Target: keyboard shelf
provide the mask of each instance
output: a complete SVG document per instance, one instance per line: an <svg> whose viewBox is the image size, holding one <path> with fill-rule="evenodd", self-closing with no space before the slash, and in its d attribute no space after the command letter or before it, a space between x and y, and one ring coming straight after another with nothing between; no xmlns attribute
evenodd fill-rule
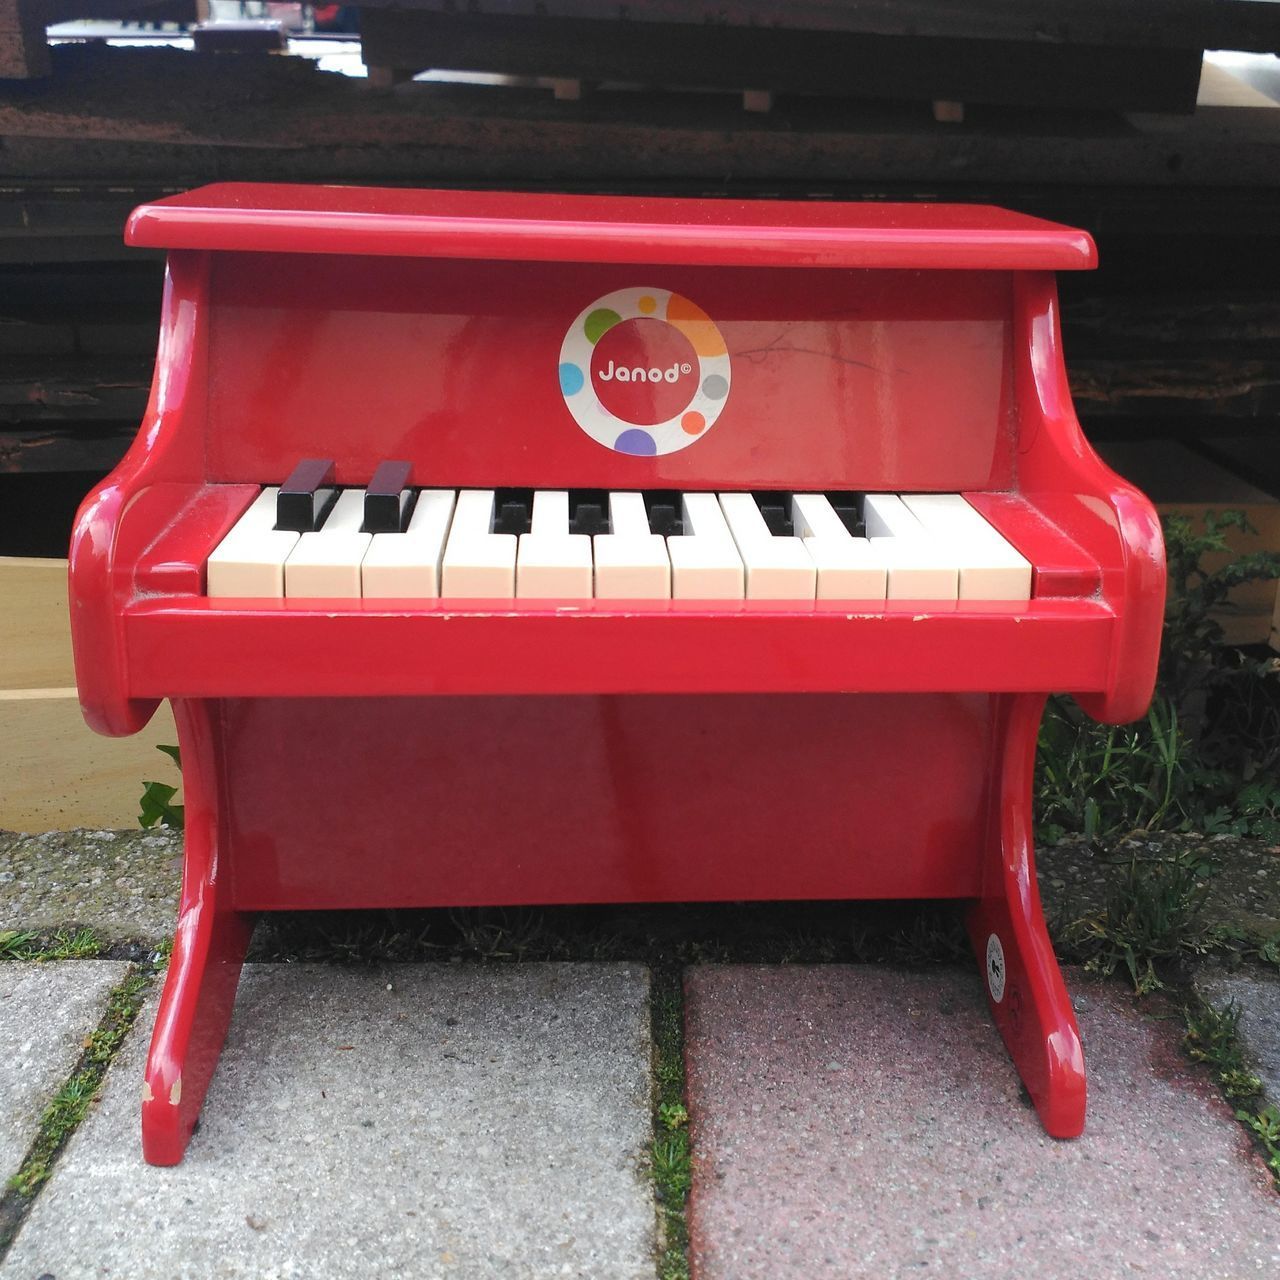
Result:
<svg viewBox="0 0 1280 1280"><path fill-rule="evenodd" d="M1087 691L1105 688L1114 617L1108 605L1088 600L1042 600L1012 605L893 602L863 609L821 604L804 608L754 601L722 608L686 603L583 602L564 607L485 607L483 602L329 602L266 601L232 607L225 600L138 600L124 618L132 698L184 697L741 692Z"/></svg>

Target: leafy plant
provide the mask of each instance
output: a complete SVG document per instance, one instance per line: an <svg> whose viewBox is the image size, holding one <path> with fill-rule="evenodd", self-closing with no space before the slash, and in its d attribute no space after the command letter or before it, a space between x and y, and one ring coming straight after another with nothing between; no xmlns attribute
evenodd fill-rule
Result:
<svg viewBox="0 0 1280 1280"><path fill-rule="evenodd" d="M1233 1099L1250 1099L1261 1091L1262 1083L1245 1063L1237 1037L1240 1011L1234 1004L1229 1004L1222 1011L1204 1003L1199 1009L1186 1011L1187 1027L1183 1042L1187 1052L1194 1060L1208 1064L1227 1097Z"/></svg>
<svg viewBox="0 0 1280 1280"><path fill-rule="evenodd" d="M1052 843L1068 832L1079 833L1092 840L1135 830L1161 829L1178 825L1187 815L1186 794L1192 781L1189 745L1180 727L1177 709L1169 699L1157 695L1144 719L1128 726L1097 725L1066 699L1052 699L1040 732L1036 795L1042 834Z"/></svg>
<svg viewBox="0 0 1280 1280"><path fill-rule="evenodd" d="M1254 1135L1266 1151L1268 1168L1272 1171L1278 1187L1280 1187L1280 1107L1269 1105L1259 1111L1251 1112L1243 1110L1237 1111L1237 1117Z"/></svg>
<svg viewBox="0 0 1280 1280"><path fill-rule="evenodd" d="M1207 558L1228 551L1227 535L1231 530L1252 531L1242 511L1208 513L1199 531L1184 516L1165 517L1169 594L1155 699L1144 721L1120 727L1095 724L1066 699L1051 699L1041 730L1035 792L1041 836L1053 843L1072 832L1093 841L1132 831L1189 829L1280 839L1280 659L1254 656L1227 643L1213 612L1228 606L1228 592L1242 583L1280 577L1280 554L1253 552L1212 570L1205 567Z"/></svg>
<svg viewBox="0 0 1280 1280"><path fill-rule="evenodd" d="M183 805L173 803L178 791L177 786L157 781L144 781L138 820L140 827L149 828L158 825L180 829L184 828L185 814ZM181 768L179 747L157 744L157 749L171 758Z"/></svg>

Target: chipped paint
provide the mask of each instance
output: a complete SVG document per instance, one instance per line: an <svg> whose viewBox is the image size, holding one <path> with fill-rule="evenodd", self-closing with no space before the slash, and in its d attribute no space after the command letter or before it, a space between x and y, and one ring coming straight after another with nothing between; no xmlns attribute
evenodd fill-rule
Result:
<svg viewBox="0 0 1280 1280"><path fill-rule="evenodd" d="M149 1080L144 1079L142 1086L142 1102L146 1103L154 1101L154 1095L151 1088Z"/></svg>
<svg viewBox="0 0 1280 1280"><path fill-rule="evenodd" d="M176 1106L180 1104L182 1089L182 1079L180 1074L174 1081L170 1089L169 1098L170 1104Z"/></svg>

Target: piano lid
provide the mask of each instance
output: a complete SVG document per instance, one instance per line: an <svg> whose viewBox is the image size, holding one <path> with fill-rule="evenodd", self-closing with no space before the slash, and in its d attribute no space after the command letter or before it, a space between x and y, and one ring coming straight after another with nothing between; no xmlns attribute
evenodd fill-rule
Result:
<svg viewBox="0 0 1280 1280"><path fill-rule="evenodd" d="M137 208L126 225L125 242L140 247L264 252L724 266L1002 270L1073 270L1096 266L1094 241L1083 231L989 206L954 204L694 199L236 183L207 186Z"/></svg>

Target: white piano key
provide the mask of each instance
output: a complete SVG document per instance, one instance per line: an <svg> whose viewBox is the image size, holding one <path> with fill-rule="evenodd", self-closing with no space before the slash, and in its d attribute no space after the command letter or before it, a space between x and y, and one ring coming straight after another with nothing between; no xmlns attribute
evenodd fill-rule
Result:
<svg viewBox="0 0 1280 1280"><path fill-rule="evenodd" d="M898 496L890 494L866 494L863 501L864 523L873 554L885 566L887 574L886 598L930 601L957 600L959 579L958 560L948 540L931 534Z"/></svg>
<svg viewBox="0 0 1280 1280"><path fill-rule="evenodd" d="M884 600L887 592L887 567L884 556L875 550L866 537L853 537L827 498L821 494L795 494L792 499L792 520L797 536L802 539L817 568L816 598L832 600Z"/></svg>
<svg viewBox="0 0 1280 1280"><path fill-rule="evenodd" d="M284 596L284 564L300 538L297 532L275 530L277 488L265 488L212 553L207 562L207 594L211 597L278 598Z"/></svg>
<svg viewBox="0 0 1280 1280"><path fill-rule="evenodd" d="M894 494L870 493L863 497L863 517L867 538L872 539L883 537L894 538L921 537L923 532L920 522L900 498Z"/></svg>
<svg viewBox="0 0 1280 1280"><path fill-rule="evenodd" d="M535 490L529 533L520 535L516 569L516 595L521 598L550 599L589 599L592 595L592 550L590 536L569 533L569 496L566 490L555 491Z"/></svg>
<svg viewBox="0 0 1280 1280"><path fill-rule="evenodd" d="M341 492L321 527L315 531L303 533L285 563L285 596L293 598L359 598L361 594L361 563L371 543L372 535L362 532L364 493L362 489L348 489Z"/></svg>
<svg viewBox="0 0 1280 1280"><path fill-rule="evenodd" d="M1030 600L1032 580L1031 564L960 495L953 494L901 494L904 505L916 516L926 533L945 542L959 569L959 598L963 600L1020 601Z"/></svg>
<svg viewBox="0 0 1280 1280"><path fill-rule="evenodd" d="M671 571L666 539L651 532L642 494L635 492L610 492L609 497L610 534L597 534L593 539L595 598L626 599L666 599L671 595Z"/></svg>
<svg viewBox="0 0 1280 1280"><path fill-rule="evenodd" d="M361 566L362 594L367 598L414 598L435 597L440 594L441 561L457 495L454 490L423 490L419 494L407 527L402 533L387 532L375 534Z"/></svg>
<svg viewBox="0 0 1280 1280"><path fill-rule="evenodd" d="M514 598L517 539L515 535L492 533L495 511L495 494L493 490L463 490L458 493L452 521L442 560L441 596L471 598Z"/></svg>
<svg viewBox="0 0 1280 1280"><path fill-rule="evenodd" d="M744 594L744 567L716 496L709 493L682 494L682 518L685 534L668 537L667 546L672 568L672 597L679 599L742 599Z"/></svg>
<svg viewBox="0 0 1280 1280"><path fill-rule="evenodd" d="M719 494L720 506L745 569L745 595L752 599L814 599L816 586L816 566L800 537L775 537L768 527L753 495L744 491Z"/></svg>
<svg viewBox="0 0 1280 1280"><path fill-rule="evenodd" d="M887 576L886 598L928 601L955 601L958 597L958 566L946 547L925 537L882 537L870 539L871 556L885 567Z"/></svg>

